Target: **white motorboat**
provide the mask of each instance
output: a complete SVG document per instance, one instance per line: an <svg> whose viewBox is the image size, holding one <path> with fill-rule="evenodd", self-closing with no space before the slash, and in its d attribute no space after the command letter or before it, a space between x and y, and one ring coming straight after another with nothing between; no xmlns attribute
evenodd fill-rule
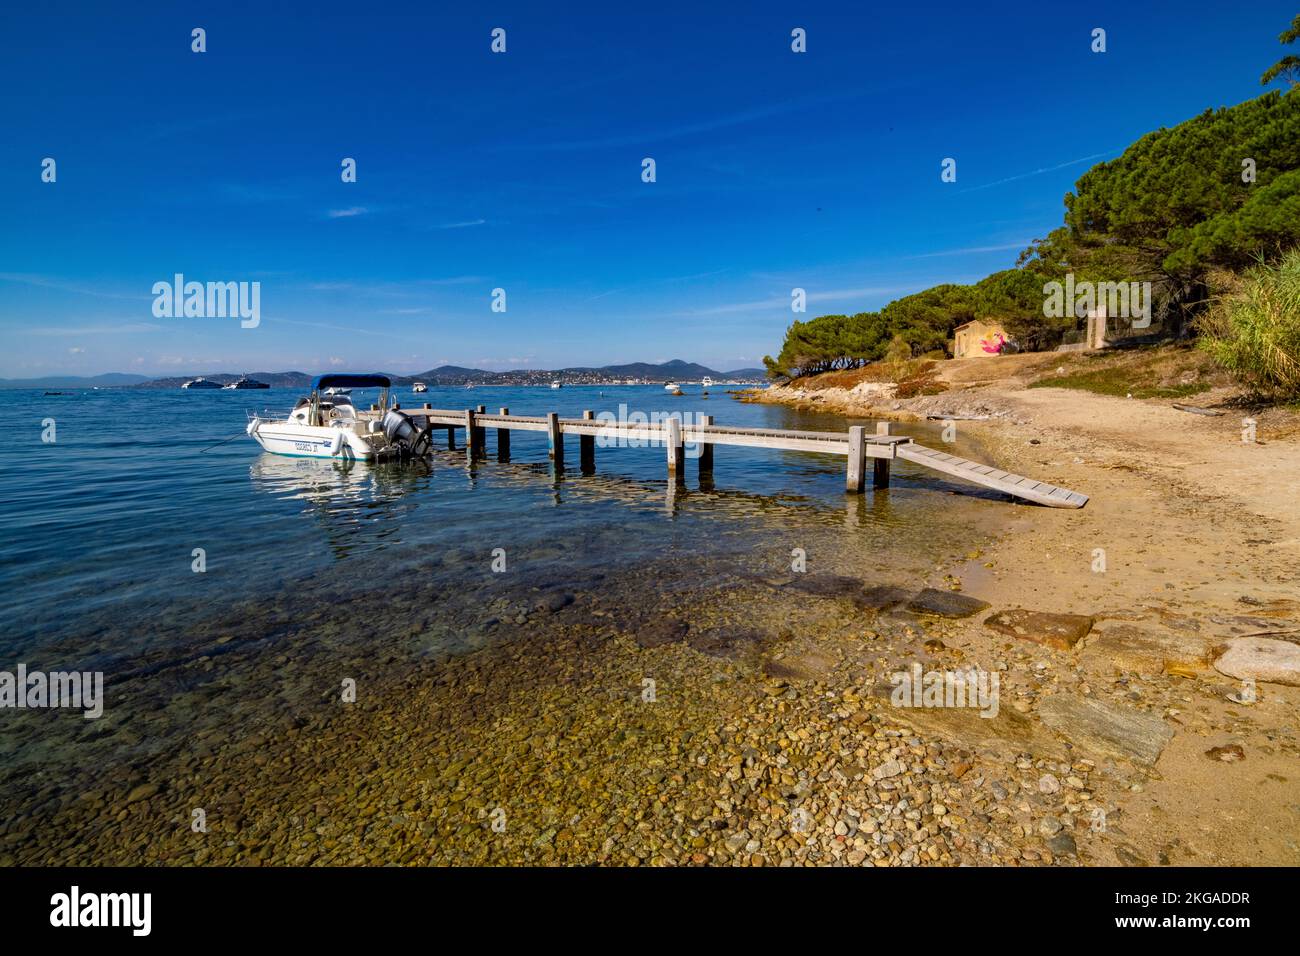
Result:
<svg viewBox="0 0 1300 956"><path fill-rule="evenodd" d="M559 389L563 387L563 383L559 381L553 381L549 384L551 389Z"/></svg>
<svg viewBox="0 0 1300 956"><path fill-rule="evenodd" d="M411 388L414 393L426 393L429 387L424 383L416 381Z"/></svg>
<svg viewBox="0 0 1300 956"><path fill-rule="evenodd" d="M269 389L269 385L257 381L249 378L246 374L236 381L226 384L222 389L229 390Z"/></svg>
<svg viewBox="0 0 1300 956"><path fill-rule="evenodd" d="M218 383L202 377L198 377L181 385L181 389L220 389L222 386Z"/></svg>
<svg viewBox="0 0 1300 956"><path fill-rule="evenodd" d="M706 389L713 386L714 384L713 380L710 377L706 376L701 379L701 386Z"/></svg>
<svg viewBox="0 0 1300 956"><path fill-rule="evenodd" d="M331 374L315 377L309 396L299 400L287 418L266 414L252 414L246 430L266 451L281 455L368 461L425 457L430 449L429 428L418 429L409 416L389 407L390 378L380 375ZM382 418L372 419L360 417L346 389L381 388L378 408Z"/></svg>

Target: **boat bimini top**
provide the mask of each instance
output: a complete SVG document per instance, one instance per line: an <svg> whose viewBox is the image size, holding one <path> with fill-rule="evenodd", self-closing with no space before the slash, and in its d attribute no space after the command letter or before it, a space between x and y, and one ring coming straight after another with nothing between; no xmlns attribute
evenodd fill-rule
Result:
<svg viewBox="0 0 1300 956"><path fill-rule="evenodd" d="M391 387L391 382L388 376L373 374L362 374L338 373L336 374L326 374L317 376L312 380L311 391L316 392L330 387L343 388L376 388L387 389Z"/></svg>

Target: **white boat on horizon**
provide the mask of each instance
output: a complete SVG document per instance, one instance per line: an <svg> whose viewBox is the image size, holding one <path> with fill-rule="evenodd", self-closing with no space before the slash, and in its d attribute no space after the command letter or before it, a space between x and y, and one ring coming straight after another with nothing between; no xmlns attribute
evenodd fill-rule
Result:
<svg viewBox="0 0 1300 956"><path fill-rule="evenodd" d="M390 378L379 375L331 374L314 378L309 396L300 399L286 418L267 413L251 414L246 432L268 452L287 456L369 461L427 456L430 447L429 428L418 429L408 416L389 407ZM382 419L367 419L359 416L348 392L352 388L376 388L381 388L378 406Z"/></svg>
<svg viewBox="0 0 1300 956"><path fill-rule="evenodd" d="M552 389L559 389L563 387L563 383L559 381L552 381L549 387Z"/></svg>
<svg viewBox="0 0 1300 956"><path fill-rule="evenodd" d="M411 388L414 393L422 393L427 392L428 388L425 383L416 381Z"/></svg>
<svg viewBox="0 0 1300 956"><path fill-rule="evenodd" d="M229 390L262 389L269 389L270 385L250 379L246 374L236 381L226 384L222 389Z"/></svg>

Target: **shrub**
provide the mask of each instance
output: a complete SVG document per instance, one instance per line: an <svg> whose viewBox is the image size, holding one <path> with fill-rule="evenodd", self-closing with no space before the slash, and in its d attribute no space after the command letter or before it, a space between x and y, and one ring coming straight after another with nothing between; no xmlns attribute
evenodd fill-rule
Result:
<svg viewBox="0 0 1300 956"><path fill-rule="evenodd" d="M1201 320L1201 346L1235 377L1259 394L1282 399L1300 398L1300 249L1289 251L1277 265L1260 264L1246 273L1237 292L1221 298Z"/></svg>

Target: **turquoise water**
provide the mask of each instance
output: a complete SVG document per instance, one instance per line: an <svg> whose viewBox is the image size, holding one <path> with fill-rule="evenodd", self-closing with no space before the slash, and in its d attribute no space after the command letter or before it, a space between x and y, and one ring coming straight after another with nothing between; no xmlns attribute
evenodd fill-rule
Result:
<svg viewBox="0 0 1300 956"><path fill-rule="evenodd" d="M661 567L709 584L729 574L764 573L787 565L791 546L811 547L810 564L823 570L860 571L851 564L887 567L903 529L939 556L962 535L971 509L994 504L976 489L961 497L943 493L956 488L900 462L888 493L845 496L843 458L718 446L712 486L700 487L695 460L687 460L687 488L671 490L662 448L597 448L596 475L579 475L577 439L568 438L566 471L557 478L548 467L544 435L514 431L510 465L495 461L495 433L488 430L488 459L469 466L462 451L439 448L429 465L355 465L267 454L244 434L247 410L288 409L299 395L288 390L196 392L118 389L49 396L28 389L3 392L11 411L11 446L0 481L0 656L51 666L93 665L117 673L182 652L199 635L266 632L326 603L361 619L365 605L351 599L398 591L407 596L486 578L494 548L503 548L518 587L593 587L626 571ZM847 424L838 417L733 401L723 388L671 398L658 386L440 389L398 398L445 408L508 406L516 414L631 411L712 414L718 424L842 430ZM388 624L403 613L427 626L436 601L385 602ZM195 548L206 554L206 572L192 571ZM41 441L47 418L55 421L56 442ZM936 428L910 432L937 445Z"/></svg>

